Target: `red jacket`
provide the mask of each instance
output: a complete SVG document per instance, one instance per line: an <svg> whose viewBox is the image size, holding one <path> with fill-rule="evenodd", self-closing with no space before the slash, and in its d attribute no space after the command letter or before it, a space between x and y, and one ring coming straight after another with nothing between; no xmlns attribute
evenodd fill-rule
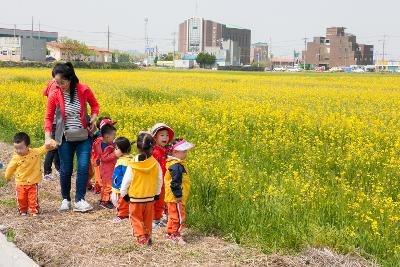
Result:
<svg viewBox="0 0 400 267"><path fill-rule="evenodd" d="M61 110L62 116L65 123L66 120L65 115L64 94L62 90L58 85L49 95L46 109L45 122L45 132L52 132L52 127L55 111L58 104ZM77 86L77 91L79 100L81 104L81 111L80 115L83 127L86 128L89 126L86 123L84 111L85 107L85 102L88 102L91 108L91 114L99 114L99 105L90 88L86 85L79 83Z"/></svg>
<svg viewBox="0 0 400 267"><path fill-rule="evenodd" d="M46 87L45 87L43 91L43 95L47 97L57 88L57 84L55 80L53 79L49 81Z"/></svg>
<svg viewBox="0 0 400 267"><path fill-rule="evenodd" d="M168 153L168 149L160 147L161 146L155 145L154 149L152 154L154 158L158 161L161 167L163 176L163 178L166 172L166 158Z"/></svg>
<svg viewBox="0 0 400 267"><path fill-rule="evenodd" d="M114 170L115 165L118 159L114 152L115 150L115 145L110 145L106 143L102 142L97 142L94 147L95 153L100 156L100 174L103 180L104 179L110 179L110 182L111 181Z"/></svg>

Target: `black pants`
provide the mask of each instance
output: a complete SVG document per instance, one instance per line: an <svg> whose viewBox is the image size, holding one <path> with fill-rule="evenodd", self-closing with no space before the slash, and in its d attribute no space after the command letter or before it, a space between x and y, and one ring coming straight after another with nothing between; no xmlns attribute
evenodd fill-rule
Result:
<svg viewBox="0 0 400 267"><path fill-rule="evenodd" d="M53 173L52 172L52 166L53 160L56 170L59 171L60 169L60 161L57 148L54 150L50 151L46 154L44 164L44 173L45 175ZM52 137L54 140L55 136L55 125L53 125L52 133Z"/></svg>

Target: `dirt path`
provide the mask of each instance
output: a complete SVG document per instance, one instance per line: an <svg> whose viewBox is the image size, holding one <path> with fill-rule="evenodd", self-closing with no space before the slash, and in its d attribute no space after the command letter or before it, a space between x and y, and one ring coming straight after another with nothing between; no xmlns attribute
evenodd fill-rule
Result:
<svg viewBox="0 0 400 267"><path fill-rule="evenodd" d="M16 245L42 266L135 266L139 265L144 266L373 266L359 257L348 255L338 255L326 249L311 249L298 256L265 255L256 250L241 247L218 237L206 236L198 232L189 230L186 236L188 244L183 247L165 242L163 229L157 229L154 234L154 245L150 247L138 246L130 235L130 227L128 221L115 225L111 221L115 215L114 211L97 208L97 196L88 193L86 199L95 206L94 211L84 214L69 212L61 214L57 211L61 201L58 181L43 181L40 186L39 198L43 213L37 217L22 217L18 215L15 202L14 182L9 183L0 188L0 224L14 232ZM0 161L7 163L12 156L12 146L0 142Z"/></svg>

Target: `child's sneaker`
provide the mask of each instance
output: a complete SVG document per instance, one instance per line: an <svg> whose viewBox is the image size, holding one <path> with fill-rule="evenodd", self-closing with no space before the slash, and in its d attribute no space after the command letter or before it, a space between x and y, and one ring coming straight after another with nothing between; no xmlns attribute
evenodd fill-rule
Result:
<svg viewBox="0 0 400 267"><path fill-rule="evenodd" d="M143 245L148 244L148 239L144 236L139 237L137 238L137 242L140 244L145 244Z"/></svg>
<svg viewBox="0 0 400 267"><path fill-rule="evenodd" d="M39 215L37 213L33 213L32 215L33 217L37 217Z"/></svg>
<svg viewBox="0 0 400 267"><path fill-rule="evenodd" d="M52 174L50 173L51 174L47 174L43 176L43 179L47 181L55 180L54 179L54 178Z"/></svg>
<svg viewBox="0 0 400 267"><path fill-rule="evenodd" d="M167 241L180 245L186 245L186 243L181 236L177 234L177 235L172 234L168 234L165 236L166 240Z"/></svg>
<svg viewBox="0 0 400 267"><path fill-rule="evenodd" d="M185 242L181 235L177 235L176 237L175 235L175 242L179 245L183 246L187 244L186 241Z"/></svg>
<svg viewBox="0 0 400 267"><path fill-rule="evenodd" d="M99 207L100 206L102 208L109 209L113 209L115 208L113 204L109 201L100 201Z"/></svg>
<svg viewBox="0 0 400 267"><path fill-rule="evenodd" d="M27 216L27 212L23 212L19 214L22 216Z"/></svg>
<svg viewBox="0 0 400 267"><path fill-rule="evenodd" d="M124 219L130 218L128 217L122 217L118 216L116 217L111 221L115 224L121 223Z"/></svg>
<svg viewBox="0 0 400 267"><path fill-rule="evenodd" d="M148 238L147 241L147 245L150 246L153 244L152 238Z"/></svg>

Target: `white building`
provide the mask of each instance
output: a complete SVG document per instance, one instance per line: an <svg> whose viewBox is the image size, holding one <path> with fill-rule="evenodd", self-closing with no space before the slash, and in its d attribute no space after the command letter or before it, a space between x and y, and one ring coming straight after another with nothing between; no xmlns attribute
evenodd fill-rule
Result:
<svg viewBox="0 0 400 267"><path fill-rule="evenodd" d="M82 55L81 54L78 58L74 58L74 60L78 60L92 62L101 62L99 63L108 62L112 62L112 52L107 50L92 46L88 46L88 48L92 51L92 55L86 57ZM49 51L49 55L54 58L58 61L66 61L71 60L73 59L68 59L68 54L65 48L64 49L64 44L59 42L48 42L47 45L47 50Z"/></svg>
<svg viewBox="0 0 400 267"><path fill-rule="evenodd" d="M0 37L0 61L21 61L25 60L32 61L46 61L46 39L39 39L23 37Z"/></svg>
<svg viewBox="0 0 400 267"><path fill-rule="evenodd" d="M238 46L238 42L230 40L227 40L222 42L220 47L206 47L204 50L210 54L214 55L216 58L216 65L221 66L240 66L240 47Z"/></svg>

